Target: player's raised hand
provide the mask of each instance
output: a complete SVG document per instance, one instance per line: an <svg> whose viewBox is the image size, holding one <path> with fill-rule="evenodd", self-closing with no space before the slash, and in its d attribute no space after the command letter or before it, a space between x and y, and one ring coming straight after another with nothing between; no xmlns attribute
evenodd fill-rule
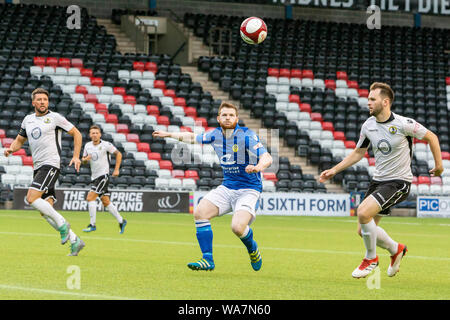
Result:
<svg viewBox="0 0 450 320"><path fill-rule="evenodd" d="M154 131L152 135L154 137L158 137L162 138L171 137L171 134L168 132L164 131L160 131L156 130L158 131Z"/></svg>
<svg viewBox="0 0 450 320"><path fill-rule="evenodd" d="M251 173L256 173L262 171L256 166L252 165L248 165L245 169L246 172L250 174Z"/></svg>
<svg viewBox="0 0 450 320"><path fill-rule="evenodd" d="M319 181L320 182L322 183L330 179L335 176L337 172L333 169L329 169L324 171L320 174Z"/></svg>
<svg viewBox="0 0 450 320"><path fill-rule="evenodd" d="M443 170L443 166L438 166L434 168L429 171L430 175L433 176L440 176L442 174Z"/></svg>
<svg viewBox="0 0 450 320"><path fill-rule="evenodd" d="M77 157L73 157L70 162L69 165L70 167L73 163L74 164L74 168L75 168L77 172L79 172L81 164L81 160Z"/></svg>

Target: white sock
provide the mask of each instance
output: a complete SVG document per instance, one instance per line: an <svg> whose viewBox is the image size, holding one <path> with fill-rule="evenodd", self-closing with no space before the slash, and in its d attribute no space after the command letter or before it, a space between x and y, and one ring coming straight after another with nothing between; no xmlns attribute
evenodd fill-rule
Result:
<svg viewBox="0 0 450 320"><path fill-rule="evenodd" d="M41 198L37 198L31 205L32 206L46 216L50 217L54 222L56 226L58 229L65 223L65 219L46 201Z"/></svg>
<svg viewBox="0 0 450 320"><path fill-rule="evenodd" d="M72 230L71 228L69 231L69 239L70 243L75 243L76 241L77 236Z"/></svg>
<svg viewBox="0 0 450 320"><path fill-rule="evenodd" d="M386 232L385 230L378 226L377 227L377 246L378 246L389 251L391 255L397 254L396 253L398 249L398 243L393 240Z"/></svg>
<svg viewBox="0 0 450 320"><path fill-rule="evenodd" d="M48 216L44 215L41 216L57 231L59 231L57 226L55 222Z"/></svg>
<svg viewBox="0 0 450 320"><path fill-rule="evenodd" d="M114 206L112 202L105 208L112 214L110 215L112 215L116 218L119 223L123 223L123 219L121 215L119 213L116 207L117 206Z"/></svg>
<svg viewBox="0 0 450 320"><path fill-rule="evenodd" d="M368 223L366 224L361 224L361 230L362 236L366 250L366 259L370 260L375 258L376 256L377 231L377 227L373 219Z"/></svg>
<svg viewBox="0 0 450 320"><path fill-rule="evenodd" d="M93 201L89 201L88 203L88 207L90 218L90 224L93 226L97 225L96 224L96 202L95 200Z"/></svg>
<svg viewBox="0 0 450 320"><path fill-rule="evenodd" d="M248 234L250 230L249 226L247 224L246 228L243 233L241 237L240 235L240 238L245 238Z"/></svg>

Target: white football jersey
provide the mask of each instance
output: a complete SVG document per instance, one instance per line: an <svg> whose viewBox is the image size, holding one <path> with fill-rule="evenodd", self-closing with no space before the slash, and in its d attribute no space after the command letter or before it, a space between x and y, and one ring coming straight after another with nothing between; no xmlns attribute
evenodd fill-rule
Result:
<svg viewBox="0 0 450 320"><path fill-rule="evenodd" d="M375 117L373 116L366 120L361 129L360 139L357 144L356 148L367 148L371 143L375 159L375 168L373 179L377 181L397 180L402 180L412 182L413 176L411 169L413 138L422 139L427 132L426 128L411 118L403 117L392 112L390 118L384 122L377 122Z"/></svg>
<svg viewBox="0 0 450 320"><path fill-rule="evenodd" d="M50 165L60 169L61 140L62 130L69 131L74 127L67 119L58 113L49 111L45 116L37 116L35 113L28 115L23 119L19 133L22 136L28 139L32 155L34 170L38 169L44 165Z"/></svg>
<svg viewBox="0 0 450 320"><path fill-rule="evenodd" d="M90 165L91 171L91 180L94 180L99 177L104 175L109 174L110 166L110 157L108 153L113 153L117 150L115 146L109 142L101 140L100 139L100 144L94 145L92 141L86 143L84 148L83 157L91 155Z"/></svg>

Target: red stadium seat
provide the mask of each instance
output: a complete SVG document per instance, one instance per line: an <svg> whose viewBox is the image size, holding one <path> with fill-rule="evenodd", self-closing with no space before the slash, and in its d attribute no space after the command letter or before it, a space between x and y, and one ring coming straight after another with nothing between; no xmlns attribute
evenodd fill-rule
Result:
<svg viewBox="0 0 450 320"><path fill-rule="evenodd" d="M46 60L46 65L49 66L57 67L58 65L58 58L54 57L47 57Z"/></svg>
<svg viewBox="0 0 450 320"><path fill-rule="evenodd" d="M153 86L154 84L154 88L161 89L166 89L166 86L164 81L162 80L155 80Z"/></svg>
<svg viewBox="0 0 450 320"><path fill-rule="evenodd" d="M177 97L175 98L174 99L174 105L177 106L185 107L186 106L186 102L185 98L181 97Z"/></svg>
<svg viewBox="0 0 450 320"><path fill-rule="evenodd" d="M437 176L433 177L430 178L430 183L434 185L441 185L443 184L442 181L441 177Z"/></svg>
<svg viewBox="0 0 450 320"><path fill-rule="evenodd" d="M70 59L66 58L59 58L58 61L58 66L61 67L69 68L71 67L71 63Z"/></svg>
<svg viewBox="0 0 450 320"><path fill-rule="evenodd" d="M15 139L9 138L2 138L1 140L3 148L7 148L10 147L10 146L14 140Z"/></svg>
<svg viewBox="0 0 450 320"><path fill-rule="evenodd" d="M71 66L74 68L83 68L83 62L82 60L78 58L73 58L75 59L71 59Z"/></svg>
<svg viewBox="0 0 450 320"><path fill-rule="evenodd" d="M93 75L93 73L92 69L88 69L82 68L80 72L81 74L81 76L90 77L94 76Z"/></svg>
<svg viewBox="0 0 450 320"><path fill-rule="evenodd" d="M130 104L135 105L136 103L136 97L131 95L126 95L124 96L123 97L124 103L126 104Z"/></svg>
<svg viewBox="0 0 450 320"><path fill-rule="evenodd" d="M322 129L328 131L332 131L333 133L334 129L334 126L332 122L322 122Z"/></svg>
<svg viewBox="0 0 450 320"><path fill-rule="evenodd" d="M172 89L164 89L163 91L163 95L168 97L175 98L176 98L176 94L174 90Z"/></svg>
<svg viewBox="0 0 450 320"><path fill-rule="evenodd" d="M279 75L279 69L273 68L268 68L268 76L278 77Z"/></svg>
<svg viewBox="0 0 450 320"><path fill-rule="evenodd" d="M450 85L450 77L446 77L446 84L449 85Z"/></svg>
<svg viewBox="0 0 450 320"><path fill-rule="evenodd" d="M348 148L352 149L356 148L356 143L353 141L345 141L345 148Z"/></svg>
<svg viewBox="0 0 450 320"><path fill-rule="evenodd" d="M117 125L116 123L116 129L117 133L121 133L128 134L129 132L129 130L128 125L124 124L122 124L118 123Z"/></svg>
<svg viewBox="0 0 450 320"><path fill-rule="evenodd" d="M274 182L278 181L277 177L275 173L265 172L263 174L265 180L267 180L274 181Z"/></svg>
<svg viewBox="0 0 450 320"><path fill-rule="evenodd" d="M133 64L133 68L134 70L143 71L145 70L145 66L144 62L134 61Z"/></svg>
<svg viewBox="0 0 450 320"><path fill-rule="evenodd" d="M101 78L95 77L91 77L91 85L96 86L103 86L103 79Z"/></svg>
<svg viewBox="0 0 450 320"><path fill-rule="evenodd" d="M118 118L116 114L107 114L105 117L106 122L108 123L117 124L118 122Z"/></svg>
<svg viewBox="0 0 450 320"><path fill-rule="evenodd" d="M148 105L147 107L147 111L148 115L150 115L159 116L160 112L159 111L159 107L155 105Z"/></svg>
<svg viewBox="0 0 450 320"><path fill-rule="evenodd" d="M195 118L195 125L200 125L206 128L207 126L207 119L203 117L199 117Z"/></svg>
<svg viewBox="0 0 450 320"><path fill-rule="evenodd" d="M184 107L185 116L196 118L197 116L197 110L195 108L191 107L186 107L185 109Z"/></svg>
<svg viewBox="0 0 450 320"><path fill-rule="evenodd" d="M186 170L184 176L185 178L189 178L194 179L196 180L199 179L198 172L194 170Z"/></svg>
<svg viewBox="0 0 450 320"><path fill-rule="evenodd" d="M412 184L413 184L417 185L418 183L418 178L415 176L413 176Z"/></svg>
<svg viewBox="0 0 450 320"><path fill-rule="evenodd" d="M160 125L170 125L170 121L168 117L166 116L161 115L157 117L157 123Z"/></svg>
<svg viewBox="0 0 450 320"><path fill-rule="evenodd" d="M443 161L444 160L450 160L450 152L443 151L441 153ZM0 133L0 139L1 137L1 131Z"/></svg>
<svg viewBox="0 0 450 320"><path fill-rule="evenodd" d="M181 126L180 128L180 132L192 132L192 129L189 127Z"/></svg>
<svg viewBox="0 0 450 320"><path fill-rule="evenodd" d="M0 139L5 138L6 137L6 133L4 129L0 129Z"/></svg>
<svg viewBox="0 0 450 320"><path fill-rule="evenodd" d="M291 72L290 77L293 78L302 78L302 70L298 69L292 69Z"/></svg>
<svg viewBox="0 0 450 320"><path fill-rule="evenodd" d="M321 113L320 113L314 112L316 113L312 113L310 114L312 122L313 121L318 121L322 122L323 121Z"/></svg>
<svg viewBox="0 0 450 320"><path fill-rule="evenodd" d="M335 80L329 79L328 79L324 81L325 83L325 87L330 89L334 89L332 90L336 89L336 84Z"/></svg>
<svg viewBox="0 0 450 320"><path fill-rule="evenodd" d="M85 94L85 101L88 103L98 103L98 100L96 95L94 94Z"/></svg>
<svg viewBox="0 0 450 320"><path fill-rule="evenodd" d="M126 138L128 142L133 142L137 144L140 142L139 136L138 135L133 133L128 133L130 134L126 134Z"/></svg>
<svg viewBox="0 0 450 320"><path fill-rule="evenodd" d="M95 106L96 111L99 112L105 111L108 112L108 108L106 104L97 103Z"/></svg>
<svg viewBox="0 0 450 320"><path fill-rule="evenodd" d="M418 184L425 184L430 185L431 181L430 177L426 176L419 176L418 179Z"/></svg>
<svg viewBox="0 0 450 320"><path fill-rule="evenodd" d="M348 76L346 72L344 71L337 71L336 74L337 79L340 80L348 80Z"/></svg>
<svg viewBox="0 0 450 320"><path fill-rule="evenodd" d="M292 102L300 104L301 100L300 102L300 97L298 95L294 95L293 94L289 95L289 102Z"/></svg>
<svg viewBox="0 0 450 320"><path fill-rule="evenodd" d="M149 152L148 155L149 160L155 160L160 161L161 159L161 154L156 152Z"/></svg>
<svg viewBox="0 0 450 320"><path fill-rule="evenodd" d="M144 142L139 142L141 143L137 143L137 148L138 152L143 152L147 153L151 152L150 146L149 144Z"/></svg>
<svg viewBox="0 0 450 320"><path fill-rule="evenodd" d="M298 106L300 107L300 111L303 112L311 112L311 105L307 103L302 103Z"/></svg>
<svg viewBox="0 0 450 320"><path fill-rule="evenodd" d="M303 70L302 73L302 77L305 78L314 79L314 74L312 70Z"/></svg>
<svg viewBox="0 0 450 320"><path fill-rule="evenodd" d="M369 166L375 166L375 158L373 157L369 157L368 162L369 162Z"/></svg>
<svg viewBox="0 0 450 320"><path fill-rule="evenodd" d="M347 83L348 88L359 89L359 86L357 81L354 81L348 80Z"/></svg>
<svg viewBox="0 0 450 320"><path fill-rule="evenodd" d="M160 169L173 170L173 165L171 161L167 160L160 160L159 163Z"/></svg>
<svg viewBox="0 0 450 320"><path fill-rule="evenodd" d="M172 173L172 177L174 178L183 179L185 174L183 170L173 170Z"/></svg>
<svg viewBox="0 0 450 320"><path fill-rule="evenodd" d="M44 57L34 57L33 60L34 65L37 66L41 66L41 67L45 66L46 60Z"/></svg>
<svg viewBox="0 0 450 320"><path fill-rule="evenodd" d="M113 89L113 93L116 95L126 95L126 91L124 87L114 87Z"/></svg>
<svg viewBox="0 0 450 320"><path fill-rule="evenodd" d="M158 69L157 64L153 62L148 62L146 63L145 64L145 69L146 71L150 71L156 74Z"/></svg>
<svg viewBox="0 0 450 320"><path fill-rule="evenodd" d="M369 93L367 89L358 89L358 93L360 97L364 97L367 98Z"/></svg>
<svg viewBox="0 0 450 320"><path fill-rule="evenodd" d="M33 161L31 156L22 156L22 164L24 165L31 166L33 165Z"/></svg>
<svg viewBox="0 0 450 320"><path fill-rule="evenodd" d="M20 149L12 154L15 156L26 156L26 151L24 149Z"/></svg>
<svg viewBox="0 0 450 320"><path fill-rule="evenodd" d="M282 68L279 71L279 77L290 77L291 75L291 71L290 69Z"/></svg>
<svg viewBox="0 0 450 320"><path fill-rule="evenodd" d="M84 86L82 86L78 85L75 90L76 93L84 94L88 94L88 91L86 87Z"/></svg>
<svg viewBox="0 0 450 320"><path fill-rule="evenodd" d="M333 134L335 140L340 140L345 142L346 139L345 136L344 132L339 131L335 131Z"/></svg>

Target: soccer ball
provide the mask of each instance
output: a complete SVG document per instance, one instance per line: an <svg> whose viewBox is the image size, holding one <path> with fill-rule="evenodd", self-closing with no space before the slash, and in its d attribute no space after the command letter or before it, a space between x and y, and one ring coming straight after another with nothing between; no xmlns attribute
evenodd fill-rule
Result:
<svg viewBox="0 0 450 320"><path fill-rule="evenodd" d="M251 44L258 44L264 41L267 35L267 27L264 21L257 17L249 17L243 21L240 27L240 33L241 37L246 43Z"/></svg>

